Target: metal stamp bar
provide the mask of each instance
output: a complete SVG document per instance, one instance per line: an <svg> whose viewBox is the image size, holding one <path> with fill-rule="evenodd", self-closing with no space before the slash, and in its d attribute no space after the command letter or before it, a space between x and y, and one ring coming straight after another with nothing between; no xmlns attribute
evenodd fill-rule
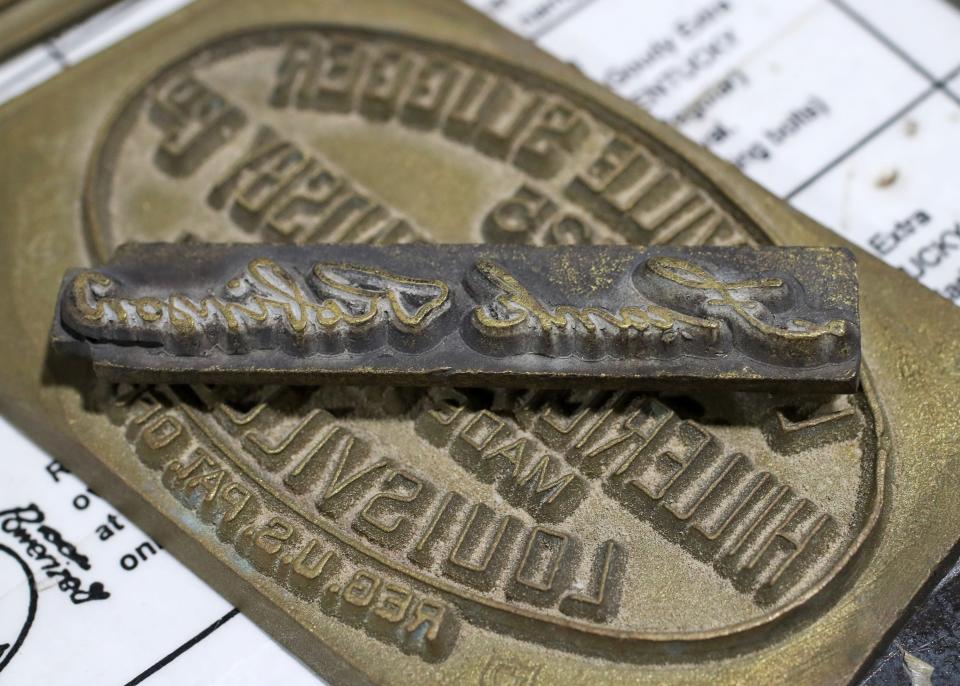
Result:
<svg viewBox="0 0 960 686"><path fill-rule="evenodd" d="M810 391L851 391L857 386L860 357L856 263L848 250L823 248L535 247L498 245L312 245L307 247L203 244L136 244L124 246L104 267L69 272L64 278L52 336L56 348L89 356L101 377L139 382L282 383L374 382L415 385L565 386L574 382L655 389L720 387L745 389L800 388Z"/></svg>

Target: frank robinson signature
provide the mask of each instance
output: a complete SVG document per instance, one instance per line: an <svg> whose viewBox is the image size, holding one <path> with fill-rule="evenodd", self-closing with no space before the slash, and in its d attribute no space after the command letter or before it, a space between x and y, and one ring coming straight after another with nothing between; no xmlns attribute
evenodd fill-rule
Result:
<svg viewBox="0 0 960 686"><path fill-rule="evenodd" d="M454 305L453 289L445 280L411 277L368 265L325 262L314 263L305 276L268 257L257 257L214 293L163 292L143 294L150 284L131 284L125 296L123 283L99 271L82 271L69 283L65 324L92 340L161 345L177 340L192 341L194 354L216 346L231 353L276 347L281 338L313 353L312 340L346 337L388 326L408 335L430 331ZM846 336L852 323L839 318L818 322L775 316L767 302L784 296L788 283L781 277L744 278L719 276L702 264L673 256L650 256L635 270L635 278L669 290L683 306L661 304L636 290L617 294L619 306L549 304L493 259L480 258L471 266L491 295L485 298L476 293L467 314L473 328L481 337L496 340L513 337L576 337L595 340L626 336L659 342L633 351L634 355L656 356L664 344L680 345L696 339L706 345L716 344L726 328L772 343L802 345Z"/></svg>

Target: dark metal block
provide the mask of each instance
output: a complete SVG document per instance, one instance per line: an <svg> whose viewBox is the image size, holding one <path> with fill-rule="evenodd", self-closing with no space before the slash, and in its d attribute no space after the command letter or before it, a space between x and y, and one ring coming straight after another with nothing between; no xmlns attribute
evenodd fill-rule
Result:
<svg viewBox="0 0 960 686"><path fill-rule="evenodd" d="M850 391L856 388L860 359L856 264L849 250L824 248L538 247L495 245L355 245L267 246L203 244L136 244L123 247L109 264L95 270L71 271L63 281L52 340L58 347L90 356L98 373L108 378L143 382L284 383L371 382L419 385L561 386L584 380L596 385L655 389L719 387L745 389L788 387L808 391Z"/></svg>

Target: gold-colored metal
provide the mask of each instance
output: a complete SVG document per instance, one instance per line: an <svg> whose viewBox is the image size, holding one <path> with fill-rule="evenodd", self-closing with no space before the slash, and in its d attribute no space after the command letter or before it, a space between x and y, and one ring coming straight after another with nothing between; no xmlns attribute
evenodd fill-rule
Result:
<svg viewBox="0 0 960 686"><path fill-rule="evenodd" d="M0 0L0 59L5 58L56 31L91 14L115 0Z"/></svg>
<svg viewBox="0 0 960 686"><path fill-rule="evenodd" d="M563 389L585 384L595 388L684 391L737 390L839 393L858 390L860 358L856 264L850 251L840 248L738 248L597 246L431 245L422 243L390 246L312 244L295 246L192 243L125 244L101 268L75 270L65 275L52 324L51 342L55 351L89 360L100 379L132 383L305 384L372 383L423 386L502 386Z"/></svg>
<svg viewBox="0 0 960 686"><path fill-rule="evenodd" d="M3 411L332 683L566 684L581 683L847 683L960 537L960 318L952 305L859 250L863 384L856 394L825 397L757 394L618 395L581 388L558 394L441 389L101 387L79 368L45 370L45 344L61 274L70 266L101 264L124 240L447 242L765 244L831 246L842 242L669 129L464 7L445 2L204 0L0 109L0 204L3 220L0 399Z"/></svg>

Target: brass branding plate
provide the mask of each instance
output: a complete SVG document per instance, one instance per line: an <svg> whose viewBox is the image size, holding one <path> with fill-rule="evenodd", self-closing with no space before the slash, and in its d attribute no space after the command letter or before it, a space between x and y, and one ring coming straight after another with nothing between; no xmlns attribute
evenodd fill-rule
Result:
<svg viewBox="0 0 960 686"><path fill-rule="evenodd" d="M138 382L328 383L335 380L459 385L568 386L572 383L652 389L783 389L827 392L856 389L860 362L855 261L845 249L787 248L689 248L604 246L558 247L451 245L345 246L266 246L207 244L127 244L101 269L73 271L64 278L52 342L92 358L97 372L108 379Z"/></svg>
<svg viewBox="0 0 960 686"><path fill-rule="evenodd" d="M81 364L44 371L46 342L61 274L77 265L125 283L108 263L120 243L503 243L537 246L593 245L643 256L627 246L705 246L834 245L839 241L679 137L465 8L444 2L202 1L1 111L6 154L0 161L1 229L16 254L3 254L0 353L19 362L0 368L1 406L225 595L333 683L557 684L562 683L842 683L850 680L960 533L960 514L952 509L960 477L945 466L960 453L956 372L960 326L950 305L859 251L862 382L852 393L605 390L583 382L564 390L360 387L144 385L98 383ZM427 280L468 269L458 252L436 272L388 268L391 274ZM823 317L793 316L787 302L773 314L818 325L853 316L845 304ZM542 297L519 264L495 262L528 291ZM415 280L423 304L443 290ZM281 256L283 246L253 247L249 255ZM246 266L218 273L214 291Z"/></svg>
<svg viewBox="0 0 960 686"><path fill-rule="evenodd" d="M58 0L0 0L0 59L11 57L18 51L28 49L31 45L105 7L114 0L72 0L65 2Z"/></svg>
<svg viewBox="0 0 960 686"><path fill-rule="evenodd" d="M332 616L406 653L440 664L455 650L464 622L590 657L627 658L664 643L700 647L706 638L738 635L768 624L820 593L855 554L879 515L884 463L868 394L819 398L740 396L663 398L582 389L554 394L515 392L256 389L236 390L120 387L113 396L111 412L156 480L262 577L303 599L307 612ZM513 66L397 35L318 27L251 31L208 44L164 70L120 109L95 152L85 191L88 244L95 260L126 240L237 240L370 242L485 240L518 244L631 243L758 246L768 242L759 226L733 218L738 212L714 187L657 151L657 144L623 120ZM383 160L408 165L402 156L428 159L417 167L438 185L424 198L409 198ZM651 567L672 589L650 582ZM374 166L364 170L355 159L367 154Z"/></svg>

